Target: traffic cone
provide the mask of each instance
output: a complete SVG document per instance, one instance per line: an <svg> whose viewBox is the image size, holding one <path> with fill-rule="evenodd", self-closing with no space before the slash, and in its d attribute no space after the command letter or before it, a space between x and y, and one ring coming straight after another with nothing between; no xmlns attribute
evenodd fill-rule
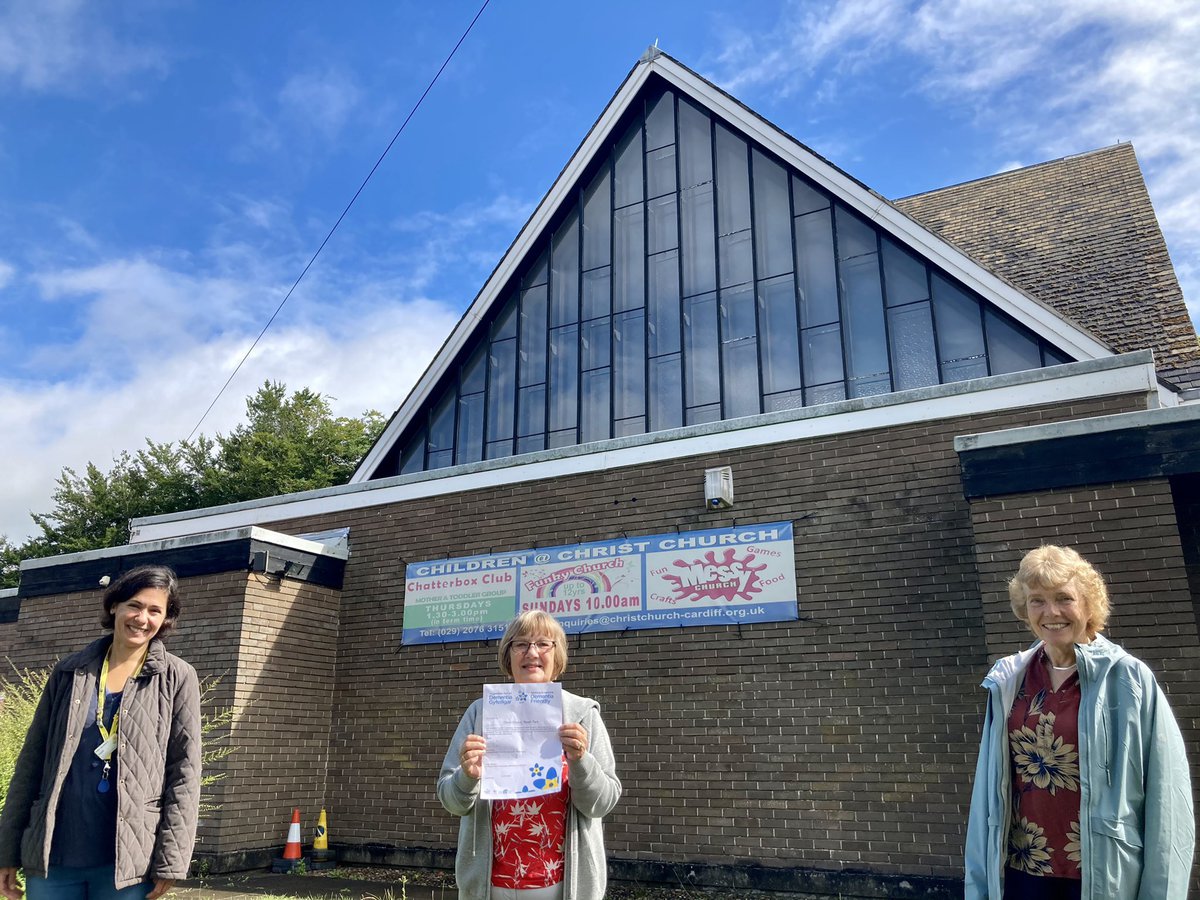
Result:
<svg viewBox="0 0 1200 900"><path fill-rule="evenodd" d="M313 843L310 868L314 870L330 869L336 867L335 855L328 849L328 836L326 811L323 807L320 812Z"/></svg>
<svg viewBox="0 0 1200 900"><path fill-rule="evenodd" d="M287 839L282 857L272 861L272 872L290 873L300 866L303 860L301 846L300 819L300 812L297 807L293 812L291 821L288 831Z"/></svg>

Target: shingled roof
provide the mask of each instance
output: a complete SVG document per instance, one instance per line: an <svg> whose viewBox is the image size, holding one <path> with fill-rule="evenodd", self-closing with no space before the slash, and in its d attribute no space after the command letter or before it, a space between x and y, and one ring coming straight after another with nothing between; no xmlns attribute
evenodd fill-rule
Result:
<svg viewBox="0 0 1200 900"><path fill-rule="evenodd" d="M1132 146L1121 144L896 200L896 206L1018 287L1080 324L1119 352L1152 348L1160 376L1184 388L1200 387L1200 347Z"/></svg>

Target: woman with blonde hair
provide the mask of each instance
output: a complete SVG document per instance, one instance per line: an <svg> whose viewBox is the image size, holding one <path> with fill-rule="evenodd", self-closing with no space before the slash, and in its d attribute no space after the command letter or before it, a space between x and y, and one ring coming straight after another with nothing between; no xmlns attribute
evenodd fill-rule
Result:
<svg viewBox="0 0 1200 900"><path fill-rule="evenodd" d="M487 741L481 736L482 702L476 699L464 713L443 762L437 787L438 798L448 811L461 817L456 862L456 879L462 900L600 900L606 893L606 863L601 820L617 803L623 787L616 775L613 753L598 702L563 690L564 724L558 729L564 755L560 792L537 797L537 802L514 800L485 801L479 795ZM526 611L509 623L499 643L499 669L517 684L545 684L557 680L567 666L567 643L564 631L554 618L543 611Z"/></svg>
<svg viewBox="0 0 1200 900"><path fill-rule="evenodd" d="M1194 842L1191 787L1183 740L1166 698L1148 666L1102 636L1109 614L1109 597L1103 576L1073 549L1047 545L1027 553L1008 587L1012 609L1039 640L1029 649L997 661L983 682L989 694L971 804L966 851L966 899L1049 900L1084 897L1117 900L1186 900Z"/></svg>

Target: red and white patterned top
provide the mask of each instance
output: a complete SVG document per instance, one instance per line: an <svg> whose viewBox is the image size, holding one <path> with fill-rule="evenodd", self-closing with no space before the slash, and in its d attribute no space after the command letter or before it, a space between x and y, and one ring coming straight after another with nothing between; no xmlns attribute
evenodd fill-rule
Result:
<svg viewBox="0 0 1200 900"><path fill-rule="evenodd" d="M498 800L493 802L491 814L493 842L492 885L510 889L528 889L549 887L559 883L563 877L565 836L567 812L570 801L567 764L564 760L562 768L562 789L557 792L524 800Z"/></svg>

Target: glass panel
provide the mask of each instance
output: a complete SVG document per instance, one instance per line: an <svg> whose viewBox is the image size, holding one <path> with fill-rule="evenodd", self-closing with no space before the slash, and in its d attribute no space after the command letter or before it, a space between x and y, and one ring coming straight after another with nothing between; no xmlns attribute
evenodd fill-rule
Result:
<svg viewBox="0 0 1200 900"><path fill-rule="evenodd" d="M682 403L681 360L678 352L649 361L649 373L650 431L660 431L683 426Z"/></svg>
<svg viewBox="0 0 1200 900"><path fill-rule="evenodd" d="M624 419L633 416L645 416L644 384L645 354L645 324L643 311L639 310L614 316L613 377L614 414L617 419Z"/></svg>
<svg viewBox="0 0 1200 900"><path fill-rule="evenodd" d="M617 208L643 200L643 172L642 165L643 157L641 123L634 124L621 140L617 147L614 168L614 206Z"/></svg>
<svg viewBox="0 0 1200 900"><path fill-rule="evenodd" d="M427 470L431 471L437 469L451 466L453 463L453 453L450 449L445 451L429 452L427 459Z"/></svg>
<svg viewBox="0 0 1200 900"><path fill-rule="evenodd" d="M800 300L801 325L806 328L838 321L839 313L834 264L834 256L830 215L828 211L820 211L795 219L798 288Z"/></svg>
<svg viewBox="0 0 1200 900"><path fill-rule="evenodd" d="M645 258L644 214L642 204L616 210L614 218L614 300L615 312L644 306L644 291L643 287Z"/></svg>
<svg viewBox="0 0 1200 900"><path fill-rule="evenodd" d="M414 436L404 450L400 460L399 474L410 474L423 471L425 441L425 435L422 430Z"/></svg>
<svg viewBox="0 0 1200 900"><path fill-rule="evenodd" d="M488 441L511 438L513 425L516 373L516 339L509 340L493 342L489 356L488 426L487 433Z"/></svg>
<svg viewBox="0 0 1200 900"><path fill-rule="evenodd" d="M721 327L722 340L726 342L740 338L756 335L755 303L752 289L748 284L737 288L722 290L720 297Z"/></svg>
<svg viewBox="0 0 1200 900"><path fill-rule="evenodd" d="M985 326L991 375L1030 370L1041 367L1041 356L1036 337L1018 324L989 308L985 308Z"/></svg>
<svg viewBox="0 0 1200 900"><path fill-rule="evenodd" d="M1042 344L1043 366L1051 366L1064 364L1074 361L1057 349L1047 344Z"/></svg>
<svg viewBox="0 0 1200 900"><path fill-rule="evenodd" d="M611 305L610 295L611 287L611 266L606 266L583 273L582 318L587 319L609 314Z"/></svg>
<svg viewBox="0 0 1200 900"><path fill-rule="evenodd" d="M890 330L891 354L895 390L904 390L937 384L939 379L932 325L931 305L926 301L902 307L892 307L888 312Z"/></svg>
<svg viewBox="0 0 1200 900"><path fill-rule="evenodd" d="M850 396L863 396L863 389L855 385L865 379L875 385L881 380L888 381L889 365L883 304L877 253L871 253L854 258L841 264L844 294L844 319L846 362L850 383L849 388ZM869 393L879 393L874 388Z"/></svg>
<svg viewBox="0 0 1200 900"><path fill-rule="evenodd" d="M932 281L933 289L933 308L937 339L944 381L958 380L986 375L985 349L978 301L938 273L934 273ZM972 361L982 365L982 372L974 365L967 367L953 366L955 373L969 371L976 374L967 374L953 378L949 377L952 364L961 361Z"/></svg>
<svg viewBox="0 0 1200 900"><path fill-rule="evenodd" d="M572 427L571 429L549 432L547 448L558 448L572 446L578 443L577 439L576 430Z"/></svg>
<svg viewBox="0 0 1200 900"><path fill-rule="evenodd" d="M609 173L607 167L593 181L585 191L583 214L583 258L582 265L585 270L610 263L611 226L611 205Z"/></svg>
<svg viewBox="0 0 1200 900"><path fill-rule="evenodd" d="M714 231L712 186L707 185L681 192L681 245L683 265L683 289L686 296L712 291L716 286Z"/></svg>
<svg viewBox="0 0 1200 900"><path fill-rule="evenodd" d="M836 323L805 330L802 334L804 385L810 387L836 381L840 383L844 376L842 358L841 334L839 325Z"/></svg>
<svg viewBox="0 0 1200 900"><path fill-rule="evenodd" d="M753 269L751 233L748 229L737 233L722 235L718 238L720 278L720 286L723 287L750 282L753 278Z"/></svg>
<svg viewBox="0 0 1200 900"><path fill-rule="evenodd" d="M806 405L815 405L845 400L845 394L842 382L835 382L824 385L819 385L806 389L807 399Z"/></svg>
<svg viewBox="0 0 1200 900"><path fill-rule="evenodd" d="M799 338L793 278L789 275L758 283L758 296L763 392L769 394L797 389L801 386L799 355ZM792 408L785 405L767 408Z"/></svg>
<svg viewBox="0 0 1200 900"><path fill-rule="evenodd" d="M838 259L847 260L863 254L877 252L876 232L869 224L845 207L835 204L836 215Z"/></svg>
<svg viewBox="0 0 1200 900"><path fill-rule="evenodd" d="M610 424L610 370L605 368L583 373L582 380L581 440L585 443L609 438L611 433Z"/></svg>
<svg viewBox="0 0 1200 900"><path fill-rule="evenodd" d="M764 397L764 411L768 412L798 409L804 406L802 390L788 391Z"/></svg>
<svg viewBox="0 0 1200 900"><path fill-rule="evenodd" d="M550 345L550 388L549 427L552 432L574 427L577 422L578 401L579 345L579 330L576 324L551 330Z"/></svg>
<svg viewBox="0 0 1200 900"><path fill-rule="evenodd" d="M987 377L986 359L982 357L974 357L951 362L943 362L942 367L942 373L943 383L948 383Z"/></svg>
<svg viewBox="0 0 1200 900"><path fill-rule="evenodd" d="M676 196L672 194L647 202L648 226L648 252L653 254L676 248L678 244L678 222Z"/></svg>
<svg viewBox="0 0 1200 900"><path fill-rule="evenodd" d="M460 394L480 393L484 390L486 377L485 356L486 345L482 344L473 351L462 370Z"/></svg>
<svg viewBox="0 0 1200 900"><path fill-rule="evenodd" d="M476 462L483 458L484 415L484 395L480 393L459 398L458 431L456 445L456 464Z"/></svg>
<svg viewBox="0 0 1200 900"><path fill-rule="evenodd" d="M757 278L764 278L793 271L793 262L790 227L792 218L789 207L788 176L782 166L755 150L753 154L754 202L754 224L756 239Z"/></svg>
<svg viewBox="0 0 1200 900"><path fill-rule="evenodd" d="M583 324L581 357L583 370L589 370L608 366L610 362L611 325L610 318L606 316L588 321Z"/></svg>
<svg viewBox="0 0 1200 900"><path fill-rule="evenodd" d="M719 235L747 229L751 226L750 189L747 148L746 142L718 124L715 129L716 172L718 201L717 206L717 227Z"/></svg>
<svg viewBox="0 0 1200 900"><path fill-rule="evenodd" d="M488 459L504 458L513 455L513 443L511 438L502 441L488 442L486 446L486 454Z"/></svg>
<svg viewBox="0 0 1200 900"><path fill-rule="evenodd" d="M793 174L792 181L793 203L793 215L798 217L807 213L828 208L830 204L829 198L804 179Z"/></svg>
<svg viewBox="0 0 1200 900"><path fill-rule="evenodd" d="M655 197L676 192L676 164L675 149L673 145L651 151L647 155L647 188L649 197Z"/></svg>
<svg viewBox="0 0 1200 900"><path fill-rule="evenodd" d="M428 463L426 468L436 468L451 465L454 443L455 417L455 393L453 389L447 389L433 408L427 441ZM433 465L435 454L440 461Z"/></svg>
<svg viewBox="0 0 1200 900"><path fill-rule="evenodd" d="M724 342L722 355L725 419L757 414L761 411L758 372L757 340L751 337Z"/></svg>
<svg viewBox="0 0 1200 900"><path fill-rule="evenodd" d="M520 454L540 451L545 449L545 435L543 431L533 435L518 438L516 452Z"/></svg>
<svg viewBox="0 0 1200 900"><path fill-rule="evenodd" d="M648 305L648 329L649 353L652 357L680 351L680 323L678 255L677 251L671 251L650 258L650 287Z"/></svg>
<svg viewBox="0 0 1200 900"><path fill-rule="evenodd" d="M693 425L719 421L721 418L721 412L720 403L686 409L686 425Z"/></svg>
<svg viewBox="0 0 1200 900"><path fill-rule="evenodd" d="M495 321L492 331L493 340L497 340L516 337L517 331L517 310L518 306L517 295L515 292L505 304Z"/></svg>
<svg viewBox="0 0 1200 900"><path fill-rule="evenodd" d="M576 322L578 318L579 296L579 218L577 211L572 213L555 234L552 246L551 303L551 326Z"/></svg>
<svg viewBox="0 0 1200 900"><path fill-rule="evenodd" d="M691 407L709 404L719 404L720 400L717 305L715 292L684 300L684 336L685 400L687 406Z"/></svg>
<svg viewBox="0 0 1200 900"><path fill-rule="evenodd" d="M521 386L545 382L546 377L547 295L545 286L522 292L520 346L520 382Z"/></svg>
<svg viewBox="0 0 1200 900"><path fill-rule="evenodd" d="M520 388L518 400L518 436L543 435L545 428L545 405L546 391L545 384Z"/></svg>
<svg viewBox="0 0 1200 900"><path fill-rule="evenodd" d="M614 421L614 437L622 437L641 434L645 433L645 416L637 416L626 419L622 419Z"/></svg>
<svg viewBox="0 0 1200 900"><path fill-rule="evenodd" d="M712 181L712 150L709 118L684 98L680 98L678 107L679 113L679 150L681 187L685 189Z"/></svg>
<svg viewBox="0 0 1200 900"><path fill-rule="evenodd" d="M527 272L522 283L523 289L546 284L548 280L548 250L544 250L533 264L529 272Z"/></svg>
<svg viewBox="0 0 1200 900"><path fill-rule="evenodd" d="M674 112L673 93L665 92L647 102L646 135L647 149L659 148L665 145L674 143Z"/></svg>
<svg viewBox="0 0 1200 900"><path fill-rule="evenodd" d="M886 300L888 306L898 306L929 299L929 291L925 264L885 235L882 239Z"/></svg>

